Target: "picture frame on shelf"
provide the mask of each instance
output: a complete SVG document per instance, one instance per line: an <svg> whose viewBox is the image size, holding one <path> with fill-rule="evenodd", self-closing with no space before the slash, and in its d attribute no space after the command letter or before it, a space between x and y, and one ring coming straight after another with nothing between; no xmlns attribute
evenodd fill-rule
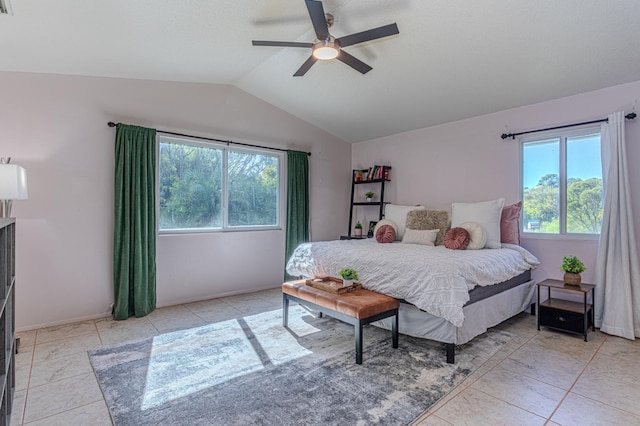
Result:
<svg viewBox="0 0 640 426"><path fill-rule="evenodd" d="M375 221L370 221L368 230L367 237L370 238L374 237L373 233L376 225L379 222Z"/></svg>

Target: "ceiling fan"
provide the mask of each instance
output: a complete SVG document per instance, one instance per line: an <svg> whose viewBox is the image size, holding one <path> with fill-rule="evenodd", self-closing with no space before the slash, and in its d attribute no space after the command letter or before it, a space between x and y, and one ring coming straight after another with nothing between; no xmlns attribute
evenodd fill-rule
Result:
<svg viewBox="0 0 640 426"><path fill-rule="evenodd" d="M393 35L400 34L396 23L391 24L338 38L333 37L329 32L329 28L333 23L333 15L325 14L322 2L313 0L305 1L316 35L316 39L313 43L276 41L252 41L253 46L266 46L312 48L312 54L295 73L294 77L303 76L317 60L328 60L337 59L364 75L373 68L346 52L341 48Z"/></svg>

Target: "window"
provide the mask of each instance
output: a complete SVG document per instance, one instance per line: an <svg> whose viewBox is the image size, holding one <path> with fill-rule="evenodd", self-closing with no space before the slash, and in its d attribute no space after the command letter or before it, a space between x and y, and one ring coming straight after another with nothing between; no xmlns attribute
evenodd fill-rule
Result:
<svg viewBox="0 0 640 426"><path fill-rule="evenodd" d="M559 133L539 139L526 139L522 141L521 150L522 165L521 170L523 209L522 231L526 233L553 234L600 234L603 209L603 189L599 129L591 129Z"/></svg>
<svg viewBox="0 0 640 426"><path fill-rule="evenodd" d="M280 226L280 173L281 155L266 151L230 148L225 145L205 144L192 141L161 136L159 143L159 165L158 170L159 227L159 231L199 231L227 229L272 229Z"/></svg>

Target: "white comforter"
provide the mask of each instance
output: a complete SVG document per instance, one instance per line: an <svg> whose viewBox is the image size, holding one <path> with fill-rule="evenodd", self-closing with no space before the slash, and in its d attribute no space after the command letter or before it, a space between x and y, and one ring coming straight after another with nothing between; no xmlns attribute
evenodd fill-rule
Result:
<svg viewBox="0 0 640 426"><path fill-rule="evenodd" d="M307 277L336 276L341 268L354 268L358 272L359 280L365 288L404 300L433 315L446 319L457 327L461 326L464 320L462 308L469 299L468 291L477 286L485 286L506 281L539 264L538 259L522 247L504 243L500 249L467 250L451 250L441 246L430 246L398 243L388 244L377 243L375 239L305 243L298 246L289 261L286 268L290 275Z"/></svg>

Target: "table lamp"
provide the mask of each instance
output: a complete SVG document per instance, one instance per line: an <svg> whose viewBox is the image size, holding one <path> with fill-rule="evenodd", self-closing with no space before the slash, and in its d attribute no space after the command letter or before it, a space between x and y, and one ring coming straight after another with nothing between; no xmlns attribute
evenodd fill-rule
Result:
<svg viewBox="0 0 640 426"><path fill-rule="evenodd" d="M27 180L26 171L23 167L13 164L9 164L11 159L1 158L0 163L0 217L10 217L12 204L13 200L26 200L28 197Z"/></svg>

